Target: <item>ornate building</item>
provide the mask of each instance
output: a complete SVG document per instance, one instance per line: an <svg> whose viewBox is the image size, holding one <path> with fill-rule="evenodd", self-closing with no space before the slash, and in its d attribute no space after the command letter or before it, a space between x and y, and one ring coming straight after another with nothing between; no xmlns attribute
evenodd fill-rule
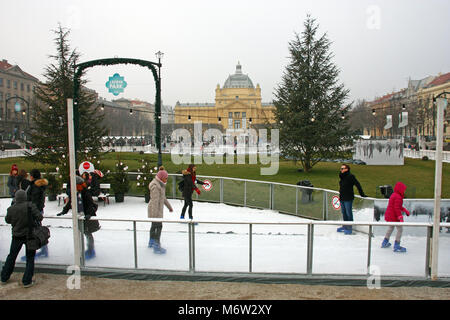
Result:
<svg viewBox="0 0 450 320"><path fill-rule="evenodd" d="M38 84L39 80L35 77L25 72L17 65L10 65L7 60L0 60L0 140L16 141L17 140L26 139L26 133L30 123L30 112L33 112L32 108L34 96L34 88Z"/></svg>
<svg viewBox="0 0 450 320"><path fill-rule="evenodd" d="M175 124L191 124L197 121L201 121L205 124L212 125L216 125L224 131L229 130L230 133L244 133L250 128L257 128L262 126L267 123L273 123L275 106L271 103L263 103L261 97L261 89L259 85L254 86L252 81L248 75L243 74L241 66L238 61L235 72L227 78L222 88L218 84L215 91L215 103L182 103L178 102L175 106Z"/></svg>

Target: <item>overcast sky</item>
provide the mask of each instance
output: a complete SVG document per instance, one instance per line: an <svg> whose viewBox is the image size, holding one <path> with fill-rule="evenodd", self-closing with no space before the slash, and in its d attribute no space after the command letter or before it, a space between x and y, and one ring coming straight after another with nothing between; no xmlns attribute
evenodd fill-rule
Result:
<svg viewBox="0 0 450 320"><path fill-rule="evenodd" d="M260 83L263 102L270 102L288 61L288 42L294 38L294 32L301 33L308 13L319 22L321 35L325 31L332 42L334 61L341 71L340 80L350 91L350 100L374 98L407 86L408 77L419 79L432 75L450 72L450 0L398 0L394 1L364 0L317 0L313 1L287 0L229 0L225 1L205 0L115 1L10 0L1 0L0 34L1 44L0 59L5 59L42 80L45 66L52 62L47 56L56 52L53 31L60 23L71 30L70 42L82 55L82 61L119 56L156 61L155 52L164 52L162 74L162 98L164 104L174 106L176 102L214 102L216 84L222 86L229 75L234 73L237 62L241 63L243 73L248 74L254 84ZM87 74L90 87L109 100L123 97L154 102L155 89L151 72L143 67L121 66L91 68ZM107 91L105 84L116 71L125 78L129 86L117 97Z"/></svg>

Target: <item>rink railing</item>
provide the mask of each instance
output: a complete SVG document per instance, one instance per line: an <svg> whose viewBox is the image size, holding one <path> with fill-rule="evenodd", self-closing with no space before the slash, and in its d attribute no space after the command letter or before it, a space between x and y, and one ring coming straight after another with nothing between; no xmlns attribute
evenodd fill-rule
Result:
<svg viewBox="0 0 450 320"><path fill-rule="evenodd" d="M255 221L251 222L229 221L215 221L197 220L179 221L159 219L146 219L138 220L102 218L94 217L90 219L95 219L99 221L122 222L133 222L133 228L134 269L139 269L137 237L137 223L147 223L154 222L186 224L188 229L189 247L189 273L196 273L196 261L195 230L196 224L216 224L239 225L248 225L248 273L253 273L253 226L258 225L274 225L278 226L287 225L300 225L307 226L307 236L306 273L297 272L299 274L312 275L321 273L313 273L314 232L314 226L333 225L342 226L344 221L316 221L312 220L303 222L259 222ZM433 223L416 223L394 222L352 222L346 221L344 225L359 226L368 226L369 230L367 234L367 261L366 275L370 275L371 260L372 254L372 238L374 237L373 228L387 226L420 227L427 229L426 242L426 252L424 270L424 278L429 279L431 276L431 250L433 227ZM450 223L441 223L440 228L450 228ZM86 267L83 253L81 267L86 268ZM81 235L83 234L83 224L79 222ZM282 272L262 272L265 274L279 274ZM84 237L81 237L81 248L84 248ZM234 271L221 271L221 273L237 273ZM202 272L213 272L206 270L202 270ZM383 274L383 276L391 276L388 274ZM85 218L80 217L80 222Z"/></svg>
<svg viewBox="0 0 450 320"><path fill-rule="evenodd" d="M168 272L174 270L164 269L140 268L139 264L137 228L137 223L148 223L155 222L185 224L187 227L189 251L189 267L185 272L192 274L206 272L226 274L234 274L239 273L250 274L254 273L253 268L253 248L254 250L253 238L254 234L253 227L260 225L272 225L276 226L291 225L307 226L307 234L306 238L307 244L306 256L304 260L306 264L306 272L290 272L287 274L310 275L339 275L339 273L333 273L313 272L314 240L314 231L316 226L335 225L339 226L343 224L343 221L316 221L312 220L299 222L272 222L268 221L264 222L250 221L243 222L233 221L215 221L197 220L179 221L160 219L119 219L92 217L91 219L103 222L129 222L133 224L133 230L127 229L133 233L133 246L134 270L143 270ZM215 224L238 225L248 225L248 272L227 271L196 270L196 224ZM420 228L426 228L426 243L424 271L423 278L430 279L431 275L431 250L433 223L381 222L345 222L346 225L359 226L365 226L369 228L367 238L366 273L355 275L364 276L370 275L370 269L372 264L373 232L373 227L396 226ZM87 271L93 268L97 270L114 268L117 269L130 270L130 268L111 266L86 266L83 253L81 256L81 269ZM80 247L85 248L83 233L83 223L84 217L80 216L79 220L80 234ZM286 272L278 271L270 272L257 272L258 274L275 275L286 274ZM72 220L72 218L66 217L45 217L45 220L53 219L64 220ZM441 223L439 227L446 228L450 228L450 223ZM43 260L42 264L48 265L61 266L58 264L53 264ZM382 274L383 277L394 276L391 274ZM37 260L36 265L41 264L41 261ZM441 275L440 278L447 278ZM406 264L411 263L406 260ZM66 239L72 241L73 244L73 239ZM0 217L5 218L2 214ZM448 273L447 269L444 273Z"/></svg>

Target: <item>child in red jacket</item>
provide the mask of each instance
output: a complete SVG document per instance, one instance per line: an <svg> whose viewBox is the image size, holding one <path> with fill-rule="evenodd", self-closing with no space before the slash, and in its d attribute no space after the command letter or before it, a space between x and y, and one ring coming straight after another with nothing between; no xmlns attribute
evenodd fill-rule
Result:
<svg viewBox="0 0 450 320"><path fill-rule="evenodd" d="M410 213L407 209L403 207L403 203L404 195L406 190L406 186L401 182L397 182L394 188L394 193L390 196L387 208L385 214L385 220L389 222L404 222L402 212L405 212L408 217ZM403 226L397 226L397 232L395 241L394 246L394 252L406 252L406 248L400 246L400 241L403 229ZM387 248L391 246L391 243L389 243L389 239L395 227L396 226L389 226L387 230L386 234L381 246L383 248Z"/></svg>

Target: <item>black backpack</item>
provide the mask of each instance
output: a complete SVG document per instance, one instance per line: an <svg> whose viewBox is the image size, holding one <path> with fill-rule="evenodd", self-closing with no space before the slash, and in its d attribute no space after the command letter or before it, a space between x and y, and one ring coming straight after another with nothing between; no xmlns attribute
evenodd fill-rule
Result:
<svg viewBox="0 0 450 320"><path fill-rule="evenodd" d="M182 180L178 183L178 188L180 192L183 192L184 186L184 179Z"/></svg>

